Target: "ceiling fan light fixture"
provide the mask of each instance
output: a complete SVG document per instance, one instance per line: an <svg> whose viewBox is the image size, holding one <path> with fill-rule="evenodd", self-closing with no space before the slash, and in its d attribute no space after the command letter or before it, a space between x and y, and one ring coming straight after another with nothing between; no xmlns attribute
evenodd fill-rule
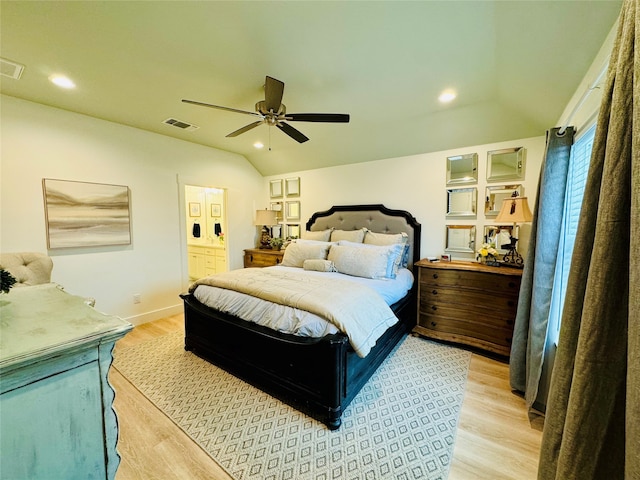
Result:
<svg viewBox="0 0 640 480"><path fill-rule="evenodd" d="M72 89L76 87L75 83L67 77L63 75L54 74L49 77L49 79L52 83L62 88L68 89Z"/></svg>
<svg viewBox="0 0 640 480"><path fill-rule="evenodd" d="M455 91L450 89L444 91L439 95L438 100L442 103L448 103L455 99L457 95Z"/></svg>

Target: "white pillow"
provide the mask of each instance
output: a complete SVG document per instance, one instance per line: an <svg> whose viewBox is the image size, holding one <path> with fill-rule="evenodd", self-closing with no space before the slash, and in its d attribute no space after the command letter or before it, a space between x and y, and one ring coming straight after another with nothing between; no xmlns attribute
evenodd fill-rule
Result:
<svg viewBox="0 0 640 480"><path fill-rule="evenodd" d="M406 268L409 261L409 251L410 247L408 243L408 235L404 232L396 234L387 234L371 232L371 231L365 228L366 232L363 243L365 244L380 245L401 244L405 245L403 251L400 263L400 267Z"/></svg>
<svg viewBox="0 0 640 480"><path fill-rule="evenodd" d="M303 239L315 240L320 241L329 242L332 230L333 229L328 229L323 231L303 231L301 237Z"/></svg>
<svg viewBox="0 0 640 480"><path fill-rule="evenodd" d="M281 263L282 266L298 267L302 268L305 260L310 259L326 259L329 248L329 243L324 243L312 244L292 242L292 243L288 245L284 252L283 259Z"/></svg>
<svg viewBox="0 0 640 480"><path fill-rule="evenodd" d="M342 240L357 243L362 243L365 233L365 228L355 230L333 230L331 233L331 242L337 242Z"/></svg>
<svg viewBox="0 0 640 480"><path fill-rule="evenodd" d="M392 279L396 278L398 268L400 268L404 251L406 245L400 244L396 244L380 246L342 241L338 243L341 246L349 246L353 248L364 250L378 250L387 254L387 260L386 271L384 277Z"/></svg>
<svg viewBox="0 0 640 480"><path fill-rule="evenodd" d="M338 272L349 275L367 278L384 278L387 274L387 267L389 255L389 251L384 249L384 247L368 248L363 248L346 245L335 245L331 247L327 259L333 262Z"/></svg>

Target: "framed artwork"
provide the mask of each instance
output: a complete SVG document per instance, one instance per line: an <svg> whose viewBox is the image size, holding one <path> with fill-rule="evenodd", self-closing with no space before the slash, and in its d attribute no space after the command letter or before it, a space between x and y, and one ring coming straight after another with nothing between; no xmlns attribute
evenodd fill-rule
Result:
<svg viewBox="0 0 640 480"><path fill-rule="evenodd" d="M285 180L285 185L286 195L291 197L300 196L300 177L295 177L293 178L289 178Z"/></svg>
<svg viewBox="0 0 640 480"><path fill-rule="evenodd" d="M211 216L214 217L220 217L221 215L221 205L219 204L211 204Z"/></svg>
<svg viewBox="0 0 640 480"><path fill-rule="evenodd" d="M43 179L43 189L48 249L124 245L131 245L130 206L130 195L128 186L50 179Z"/></svg>
<svg viewBox="0 0 640 480"><path fill-rule="evenodd" d="M189 213L190 217L200 217L201 215L201 207L200 203L196 202L189 202Z"/></svg>
<svg viewBox="0 0 640 480"><path fill-rule="evenodd" d="M271 180L270 183L270 197L273 198L282 198L283 196L283 183L282 179L278 179L276 180Z"/></svg>
<svg viewBox="0 0 640 480"><path fill-rule="evenodd" d="M286 220L300 220L300 201L286 201Z"/></svg>

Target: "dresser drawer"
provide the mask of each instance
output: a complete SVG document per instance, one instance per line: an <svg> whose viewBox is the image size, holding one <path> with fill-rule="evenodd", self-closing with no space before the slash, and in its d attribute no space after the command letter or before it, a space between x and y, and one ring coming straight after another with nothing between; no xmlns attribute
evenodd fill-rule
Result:
<svg viewBox="0 0 640 480"><path fill-rule="evenodd" d="M420 284L426 287L454 287L463 289L478 290L485 292L490 292L495 295L518 295L520 286L520 277L516 277L501 275L495 275L484 272L460 271L446 270L421 269L420 280Z"/></svg>
<svg viewBox="0 0 640 480"><path fill-rule="evenodd" d="M499 328L513 328L516 312L516 308L499 309L487 305L467 304L462 303L454 304L449 304L431 301L421 296L419 302L419 311L421 314L434 315L451 318L458 318L470 322L474 322Z"/></svg>
<svg viewBox="0 0 640 480"><path fill-rule="evenodd" d="M431 305L442 306L452 306L473 311L477 309L485 309L491 311L498 310L502 312L514 312L517 307L517 296L509 295L504 295L488 292L457 289L451 288L429 287L423 289L421 285L420 292L420 302L428 305L429 309Z"/></svg>
<svg viewBox="0 0 640 480"><path fill-rule="evenodd" d="M252 249L248 250L245 250L244 261L244 268L257 267L265 267L278 265L281 263L284 252L282 251Z"/></svg>

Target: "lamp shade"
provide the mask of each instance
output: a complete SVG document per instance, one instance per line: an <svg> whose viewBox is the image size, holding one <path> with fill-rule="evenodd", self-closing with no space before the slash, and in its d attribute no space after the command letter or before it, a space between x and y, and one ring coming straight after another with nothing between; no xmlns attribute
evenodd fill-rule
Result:
<svg viewBox="0 0 640 480"><path fill-rule="evenodd" d="M503 203L500 211L495 220L496 223L518 223L529 222L532 220L533 216L527 201L527 197L511 197L503 200Z"/></svg>
<svg viewBox="0 0 640 480"><path fill-rule="evenodd" d="M276 211L270 210L257 210L255 216L254 225L259 226L268 226L277 225Z"/></svg>

